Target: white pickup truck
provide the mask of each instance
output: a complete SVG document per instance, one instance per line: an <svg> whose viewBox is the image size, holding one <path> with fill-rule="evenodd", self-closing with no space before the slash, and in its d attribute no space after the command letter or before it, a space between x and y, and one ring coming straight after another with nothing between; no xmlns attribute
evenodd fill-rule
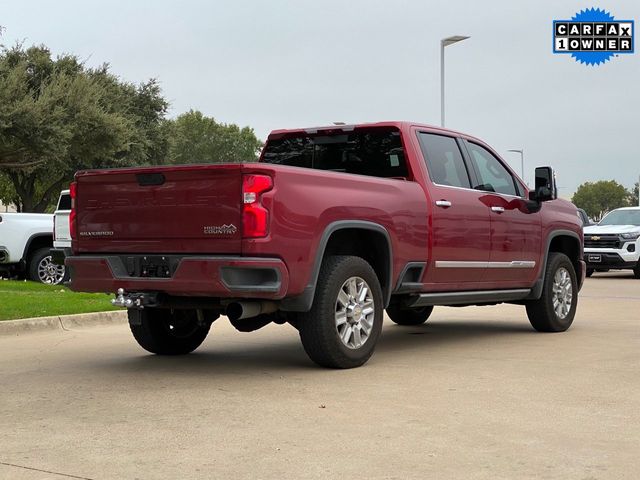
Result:
<svg viewBox="0 0 640 480"><path fill-rule="evenodd" d="M32 280L49 284L57 284L63 281L65 274L64 266L57 265L52 262L51 249L53 242L53 215L49 214L14 213L1 213L0 218L0 275L10 277L18 275L23 275Z"/></svg>

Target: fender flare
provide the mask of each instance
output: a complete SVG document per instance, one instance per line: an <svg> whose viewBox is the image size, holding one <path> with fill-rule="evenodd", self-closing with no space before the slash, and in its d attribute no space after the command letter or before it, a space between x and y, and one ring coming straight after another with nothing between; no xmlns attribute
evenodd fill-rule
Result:
<svg viewBox="0 0 640 480"><path fill-rule="evenodd" d="M318 278L327 245L332 234L340 230L349 229L354 229L367 230L379 233L383 235L386 241L388 250L388 276L386 285L383 289L383 297L384 309L388 306L393 287L392 283L393 273L393 253L391 239L387 229L381 225L373 222L358 220L341 220L330 223L324 230L317 248L313 267L309 279L309 281L302 294L298 296L284 299L281 303L281 309L285 311L306 312L311 309L313 302Z"/></svg>
<svg viewBox="0 0 640 480"><path fill-rule="evenodd" d="M569 230L553 230L547 237L541 273L539 277L534 284L529 295L524 300L537 300L541 298L546 272L547 263L550 250L550 245L553 239L560 236L567 236L575 238L579 244L581 240L578 234Z"/></svg>
<svg viewBox="0 0 640 480"><path fill-rule="evenodd" d="M27 258L27 254L34 240L45 237L51 238L51 247L53 247L53 237L52 233L35 233L30 236L26 243L22 254L21 261L27 263L28 259Z"/></svg>

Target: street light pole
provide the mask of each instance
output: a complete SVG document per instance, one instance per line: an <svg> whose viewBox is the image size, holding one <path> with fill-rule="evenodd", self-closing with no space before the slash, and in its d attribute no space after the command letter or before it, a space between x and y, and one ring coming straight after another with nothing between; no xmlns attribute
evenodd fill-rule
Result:
<svg viewBox="0 0 640 480"><path fill-rule="evenodd" d="M469 38L469 36L463 36L457 35L442 39L440 43L441 47L440 55L441 85L441 126L444 127L445 125L445 68L444 53L445 47Z"/></svg>
<svg viewBox="0 0 640 480"><path fill-rule="evenodd" d="M521 174L523 181L524 179L524 158L523 149L511 149L507 151L510 152L512 152L519 153L521 157Z"/></svg>
<svg viewBox="0 0 640 480"><path fill-rule="evenodd" d="M441 40L440 63L440 69L441 77L440 81L441 85L441 127L444 127L445 123L445 102L444 104L445 93L444 78L445 80L444 67L445 66L444 59L444 50L445 46L444 44L444 40Z"/></svg>

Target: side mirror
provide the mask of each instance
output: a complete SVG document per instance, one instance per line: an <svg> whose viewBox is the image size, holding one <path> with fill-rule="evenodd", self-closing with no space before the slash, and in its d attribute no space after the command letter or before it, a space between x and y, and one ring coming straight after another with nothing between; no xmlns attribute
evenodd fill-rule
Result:
<svg viewBox="0 0 640 480"><path fill-rule="evenodd" d="M557 189L555 177L555 173L552 167L537 167L535 170L535 189L529 193L529 199L538 202L543 202L557 199Z"/></svg>

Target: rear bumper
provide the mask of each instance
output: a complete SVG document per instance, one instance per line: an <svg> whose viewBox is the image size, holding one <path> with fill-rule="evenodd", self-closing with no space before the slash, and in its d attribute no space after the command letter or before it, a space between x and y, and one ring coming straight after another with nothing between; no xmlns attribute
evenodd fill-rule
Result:
<svg viewBox="0 0 640 480"><path fill-rule="evenodd" d="M220 256L166 256L176 266L170 278L156 278L133 276L128 273L122 256L97 256L81 255L67 257L64 262L71 274L70 287L74 291L115 293L120 287L129 292L162 292L170 295L224 298L261 298L277 300L286 296L289 280L288 270L281 259Z"/></svg>

